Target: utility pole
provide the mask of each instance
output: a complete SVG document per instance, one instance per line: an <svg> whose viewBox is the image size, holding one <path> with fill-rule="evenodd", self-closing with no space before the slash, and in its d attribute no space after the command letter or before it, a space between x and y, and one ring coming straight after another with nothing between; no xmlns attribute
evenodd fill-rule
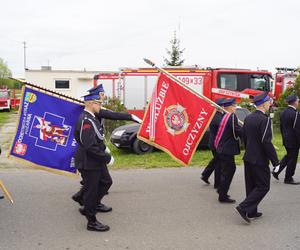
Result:
<svg viewBox="0 0 300 250"><path fill-rule="evenodd" d="M24 69L25 71L27 67L26 66L26 47L27 49L26 45L26 41L23 41L24 55Z"/></svg>

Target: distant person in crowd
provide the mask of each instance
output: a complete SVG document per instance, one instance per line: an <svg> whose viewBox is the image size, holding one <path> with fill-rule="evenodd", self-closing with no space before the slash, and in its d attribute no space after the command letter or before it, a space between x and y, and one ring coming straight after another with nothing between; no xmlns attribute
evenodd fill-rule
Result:
<svg viewBox="0 0 300 250"><path fill-rule="evenodd" d="M284 183L286 184L299 185L299 182L294 181L293 177L295 173L299 151L300 133L300 117L299 113L297 109L299 102L299 98L295 95L291 95L286 98L287 104L288 102L288 107L281 113L280 118L280 128L282 136L283 144L285 147L287 154L283 158L280 163L280 167L277 169L273 169L272 174L275 179L279 180L279 175L283 170L286 166L286 169Z"/></svg>

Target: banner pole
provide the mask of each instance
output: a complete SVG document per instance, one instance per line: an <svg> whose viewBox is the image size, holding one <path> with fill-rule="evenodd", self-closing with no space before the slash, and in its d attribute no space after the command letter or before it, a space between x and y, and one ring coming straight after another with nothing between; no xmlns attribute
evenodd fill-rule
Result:
<svg viewBox="0 0 300 250"><path fill-rule="evenodd" d="M2 190L5 196L9 199L12 204L14 203L11 195L7 189L4 185L2 181L0 179L0 187Z"/></svg>
<svg viewBox="0 0 300 250"><path fill-rule="evenodd" d="M12 79L20 82L31 87L39 89L44 91L47 92L63 97L82 104L84 102L79 99L75 98L71 96L66 95L52 90L35 84L29 83L25 81L22 81L22 80L10 77L10 79Z"/></svg>

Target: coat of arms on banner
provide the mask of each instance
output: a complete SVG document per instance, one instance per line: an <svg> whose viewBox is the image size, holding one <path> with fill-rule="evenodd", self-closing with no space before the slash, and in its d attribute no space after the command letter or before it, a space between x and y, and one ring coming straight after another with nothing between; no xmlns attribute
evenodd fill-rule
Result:
<svg viewBox="0 0 300 250"><path fill-rule="evenodd" d="M34 117L30 132L30 136L36 139L35 146L40 147L51 150L56 150L57 146L66 146L68 142L69 135L71 130L71 126L64 124L65 118L51 113L45 112L44 117L34 116Z"/></svg>
<svg viewBox="0 0 300 250"><path fill-rule="evenodd" d="M175 105L172 105L166 108L164 114L164 119L167 130L171 135L175 135L180 134L185 131L189 125L188 120L188 116L185 108L179 104Z"/></svg>

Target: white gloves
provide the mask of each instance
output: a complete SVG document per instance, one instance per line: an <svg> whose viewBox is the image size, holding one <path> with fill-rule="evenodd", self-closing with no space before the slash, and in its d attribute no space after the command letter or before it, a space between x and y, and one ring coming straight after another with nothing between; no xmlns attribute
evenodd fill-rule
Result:
<svg viewBox="0 0 300 250"><path fill-rule="evenodd" d="M111 154L111 159L109 163L108 162L107 166L112 166L114 163L114 158Z"/></svg>
<svg viewBox="0 0 300 250"><path fill-rule="evenodd" d="M275 166L273 167L273 171L271 172L276 173L279 171L280 165Z"/></svg>
<svg viewBox="0 0 300 250"><path fill-rule="evenodd" d="M106 146L105 151L105 153L111 154L111 153L110 149Z"/></svg>
<svg viewBox="0 0 300 250"><path fill-rule="evenodd" d="M131 116L132 120L138 123L142 123L142 120L140 118L133 114L131 114Z"/></svg>

